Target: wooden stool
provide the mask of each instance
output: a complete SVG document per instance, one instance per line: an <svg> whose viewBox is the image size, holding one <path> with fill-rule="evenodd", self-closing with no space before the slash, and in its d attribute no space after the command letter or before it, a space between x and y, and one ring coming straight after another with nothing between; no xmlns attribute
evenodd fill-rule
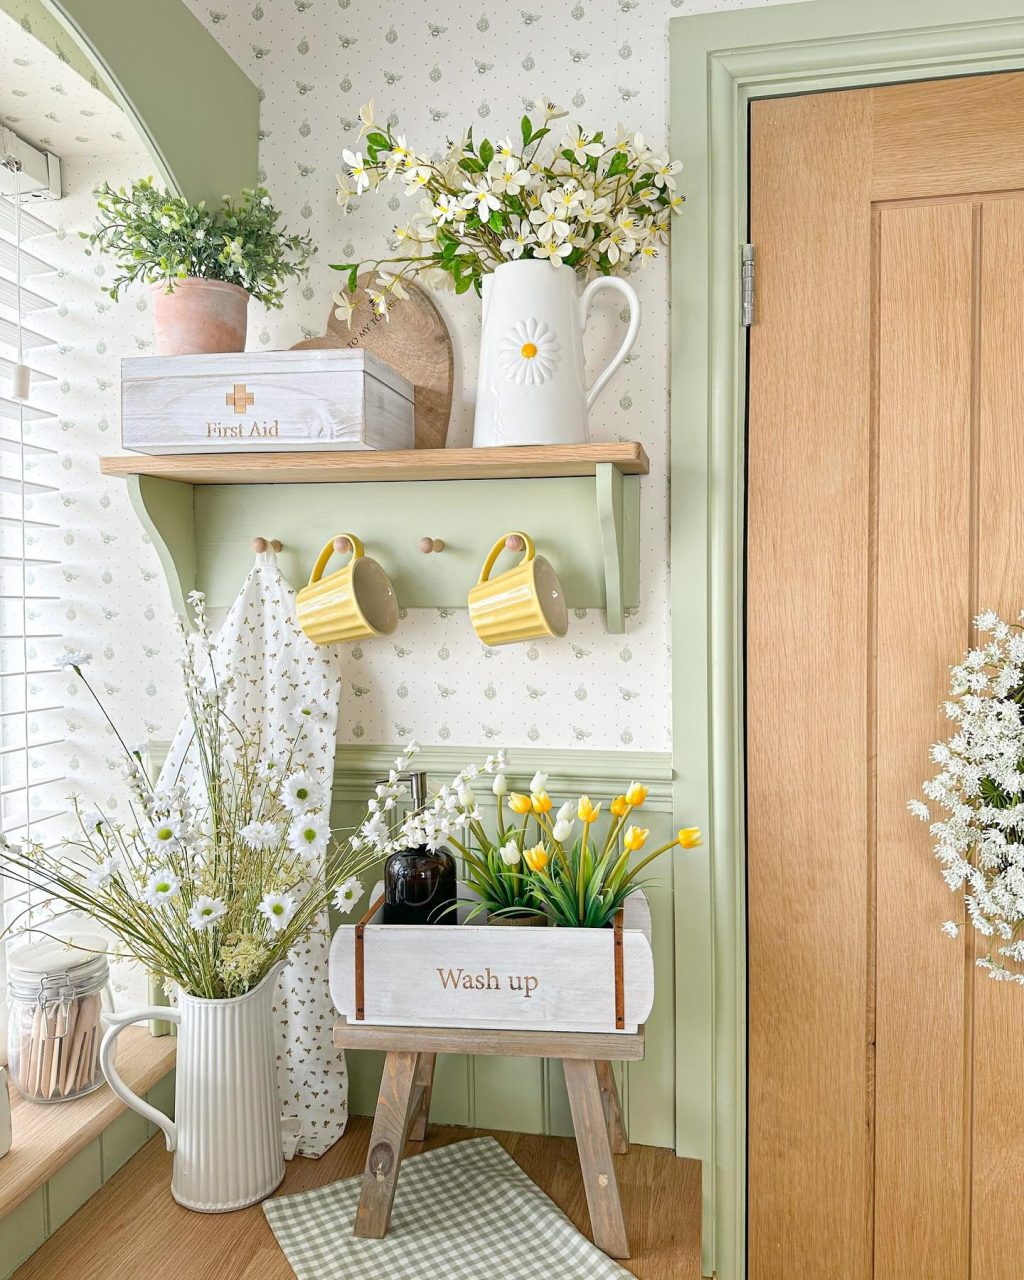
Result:
<svg viewBox="0 0 1024 1280"><path fill-rule="evenodd" d="M633 1034L614 1034L376 1026L342 1021L333 1028L336 1048L383 1050L387 1052L354 1228L356 1237L383 1239L388 1230L402 1156L406 1142L425 1138L436 1055L441 1053L561 1058L563 1065L595 1244L612 1258L628 1259L629 1248L612 1156L629 1148L611 1062L643 1059L644 1028Z"/></svg>

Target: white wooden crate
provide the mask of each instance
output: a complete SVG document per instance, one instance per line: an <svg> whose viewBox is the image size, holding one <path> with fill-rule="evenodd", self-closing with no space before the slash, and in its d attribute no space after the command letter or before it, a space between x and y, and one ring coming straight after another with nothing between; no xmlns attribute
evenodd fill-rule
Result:
<svg viewBox="0 0 1024 1280"><path fill-rule="evenodd" d="M420 1026L633 1033L645 1022L653 1006L654 980L650 908L642 891L627 898L623 915L621 969L623 1025L616 1027L616 967L614 929L492 927L484 923L414 926L381 924L379 910L363 924L362 1019L357 1018L356 924L341 925L332 939L329 968L330 992L337 1010L351 1022L362 1021L369 1025ZM383 891L378 884L370 901L375 904Z"/></svg>
<svg viewBox="0 0 1024 1280"><path fill-rule="evenodd" d="M325 349L162 357L135 357L122 359L122 443L125 448L149 454L333 450L403 450L415 447L414 387L381 360L363 349Z"/></svg>

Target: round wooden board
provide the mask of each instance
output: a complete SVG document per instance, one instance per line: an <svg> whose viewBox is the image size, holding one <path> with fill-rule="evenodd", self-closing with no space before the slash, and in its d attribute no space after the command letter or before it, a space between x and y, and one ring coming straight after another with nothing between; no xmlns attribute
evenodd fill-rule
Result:
<svg viewBox="0 0 1024 1280"><path fill-rule="evenodd" d="M388 321L375 315L365 289L372 282L374 273L368 272L359 277L359 290L350 328L336 316L332 305L325 335L297 343L293 349L360 348L372 352L415 386L415 448L420 449L444 448L446 441L452 404L454 363L451 339L443 316L425 291L412 283L405 283L409 298L392 302Z"/></svg>

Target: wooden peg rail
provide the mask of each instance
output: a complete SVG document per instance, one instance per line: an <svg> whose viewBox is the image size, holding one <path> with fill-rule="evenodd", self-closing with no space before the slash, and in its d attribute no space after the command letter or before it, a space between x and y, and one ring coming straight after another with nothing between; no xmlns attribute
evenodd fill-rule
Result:
<svg viewBox="0 0 1024 1280"><path fill-rule="evenodd" d="M211 607L229 606L251 564L253 526L273 529L283 549L281 569L292 583L304 583L325 541L341 527L361 539L368 555L382 563L404 608L464 608L490 546L513 529L526 531L559 573L569 609L604 609L610 633L625 632L627 611L640 605L640 484L650 465L639 443L617 442L587 445L481 449L430 449L401 452L338 452L122 456L100 459L103 474L125 478L135 511L160 556L176 611L185 614L184 602L190 590L203 590Z"/></svg>

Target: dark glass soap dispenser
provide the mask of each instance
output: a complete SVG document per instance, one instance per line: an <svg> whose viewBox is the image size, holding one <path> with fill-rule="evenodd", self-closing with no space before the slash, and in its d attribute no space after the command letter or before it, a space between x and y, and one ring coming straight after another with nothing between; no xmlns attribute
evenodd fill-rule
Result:
<svg viewBox="0 0 1024 1280"><path fill-rule="evenodd" d="M423 845L392 853L386 860L384 870L385 899L383 909L383 924L457 924L455 908L457 896L456 865L447 847L431 850ZM426 775L423 771L400 774L399 780L410 784L414 809L417 813L426 803Z"/></svg>

